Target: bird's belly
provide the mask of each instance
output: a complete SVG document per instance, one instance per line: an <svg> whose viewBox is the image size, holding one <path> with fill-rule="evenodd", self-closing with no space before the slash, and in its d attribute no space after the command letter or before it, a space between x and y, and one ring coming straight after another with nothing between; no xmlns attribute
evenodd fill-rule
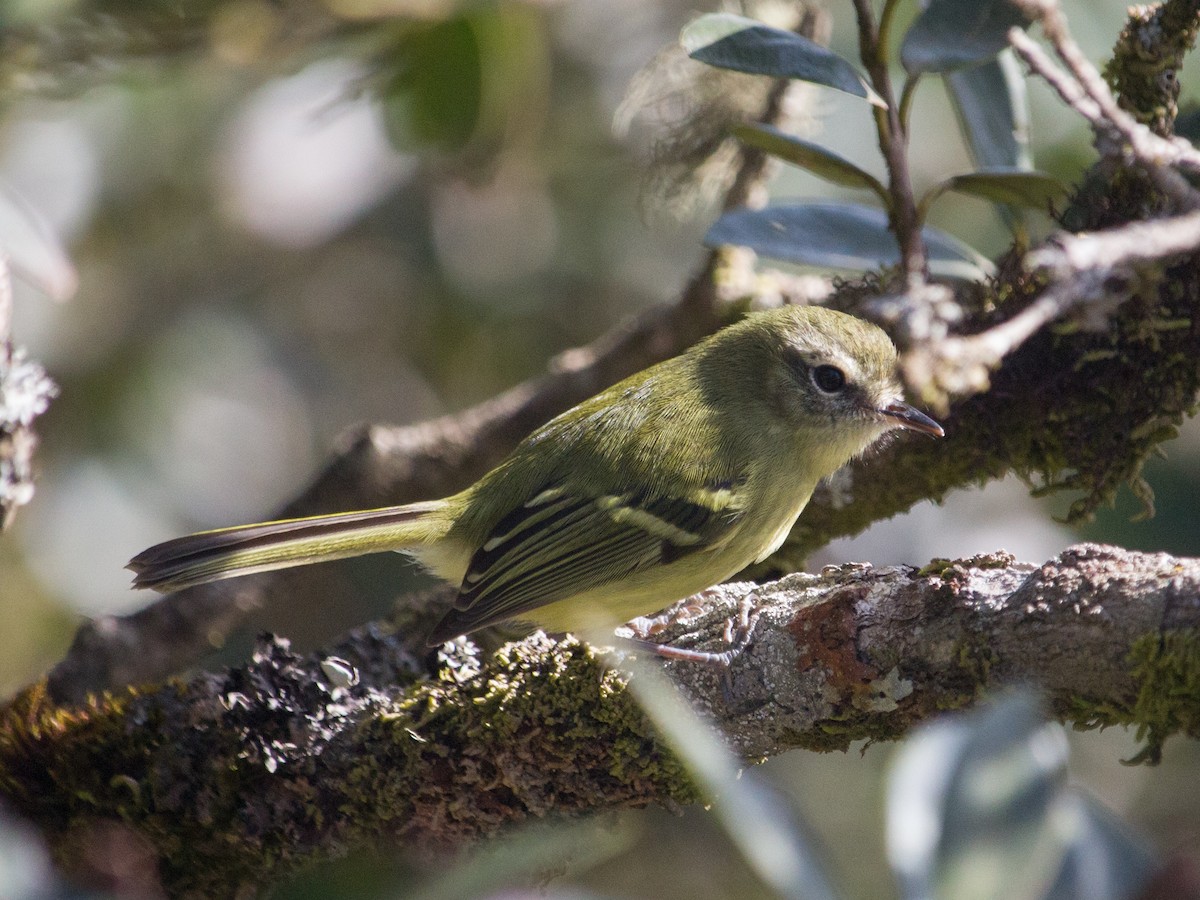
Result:
<svg viewBox="0 0 1200 900"><path fill-rule="evenodd" d="M656 612L675 602L725 581L749 565L767 556L784 541L805 503L801 503L768 520L751 534L739 534L721 547L691 555L672 564L650 567L608 584L596 587L521 614L520 618L550 632L608 630L631 619Z"/></svg>
<svg viewBox="0 0 1200 900"><path fill-rule="evenodd" d="M803 493L790 507L784 506L781 513L773 524L775 528L767 530L767 539L751 560L745 564L761 562L780 548L791 532L799 516L807 504L811 496L811 490Z"/></svg>

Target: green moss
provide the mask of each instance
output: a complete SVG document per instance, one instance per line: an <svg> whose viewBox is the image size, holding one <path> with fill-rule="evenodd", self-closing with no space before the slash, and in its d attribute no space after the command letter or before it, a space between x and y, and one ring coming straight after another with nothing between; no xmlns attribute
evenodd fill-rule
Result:
<svg viewBox="0 0 1200 900"><path fill-rule="evenodd" d="M917 571L916 577L940 577L955 564L955 560L939 557L935 557Z"/></svg>
<svg viewBox="0 0 1200 900"><path fill-rule="evenodd" d="M91 697L84 705L74 708L59 707L49 699L44 682L39 682L17 695L0 713L0 792L16 809L25 811L39 821L48 821L62 828L87 809L110 806L121 809L136 805L130 801L140 796L140 790L130 790L129 782L136 779L113 779L112 771L137 771L137 762L153 749L153 727L124 738L129 704L138 695L133 691ZM117 743L124 749L114 758Z"/></svg>
<svg viewBox="0 0 1200 900"><path fill-rule="evenodd" d="M1128 657L1135 686L1133 702L1125 704L1110 700L1098 701L1084 697L1075 697L1065 705L1065 714L1082 730L1118 725L1135 727L1137 739L1145 744L1127 764L1156 763L1161 759L1163 745L1168 737L1178 733L1200 739L1200 630L1186 629L1161 634L1148 634L1135 641Z"/></svg>
<svg viewBox="0 0 1200 900"><path fill-rule="evenodd" d="M683 803L695 801L697 795L683 764L658 742L652 727L627 688L625 675L612 668L589 646L569 638L559 642L531 640L503 646L475 677L456 683L434 681L412 687L407 696L362 723L358 739L367 750L345 775L348 805L368 810L382 807L390 812L360 826L368 839L388 837L454 845L548 810L567 815L661 798Z"/></svg>
<svg viewBox="0 0 1200 900"><path fill-rule="evenodd" d="M870 714L857 709L847 702L843 710L827 718L814 723L814 728L801 732L786 730L780 738L788 746L815 752L846 751L856 741L865 740L872 742L893 740L901 736L906 728L902 716L883 716Z"/></svg>
<svg viewBox="0 0 1200 900"><path fill-rule="evenodd" d="M981 638L978 642L964 641L958 651L958 667L961 675L978 690L989 682L992 664L996 661L996 652ZM963 700L963 705L969 702L973 697Z"/></svg>
<svg viewBox="0 0 1200 900"><path fill-rule="evenodd" d="M84 813L122 803L122 815L153 843L163 862L165 883L218 894L233 883L251 884L314 859L328 840L312 840L315 834L329 828L337 835L331 847L421 840L430 845L452 846L546 810L586 812L599 802L644 802L657 796L687 802L696 798L682 766L658 744L619 673L606 668L586 645L568 642L507 646L480 670L415 684L399 699L368 714L344 737L361 751L309 759L298 770L267 773L261 763L243 758L247 746L208 747L207 765L197 766L195 808L204 820L191 830L145 807L156 791L154 778L123 769L114 777L112 765L96 765L97 779L70 788L74 794L91 795L106 788L111 795L71 800ZM258 777L273 777L272 796L285 798L291 814L282 816L279 829L249 834L237 799L255 795ZM189 752L163 753L155 766Z"/></svg>
<svg viewBox="0 0 1200 900"><path fill-rule="evenodd" d="M1071 720L1076 731L1085 731L1129 724L1133 716L1129 707L1109 701L1100 701L1085 697L1075 696L1061 705L1064 718Z"/></svg>
<svg viewBox="0 0 1200 900"><path fill-rule="evenodd" d="M1177 72L1196 39L1198 22L1195 4L1186 0L1169 0L1164 3L1134 7L1129 10L1127 22L1114 48L1113 56L1105 68L1104 74L1123 108L1160 135L1170 136L1177 113L1177 103L1180 87Z"/></svg>
<svg viewBox="0 0 1200 900"><path fill-rule="evenodd" d="M64 868L70 872L98 823L120 820L153 848L162 882L173 892L216 896L233 894L233 886L259 884L282 860L292 867L312 856L312 846L297 839L297 834L318 828L322 813L307 800L317 792L302 772L290 774L278 825L260 814L255 822L247 819L267 786L281 782L276 768L291 764L284 756L269 763L248 727L230 727L245 710L235 704L224 707L210 680L201 679L188 686L173 683L92 698L80 707L62 708L50 701L41 685L26 691L0 713L0 795L18 811L39 824ZM250 715L260 716L268 708L260 703Z"/></svg>
<svg viewBox="0 0 1200 900"><path fill-rule="evenodd" d="M916 572L914 577L918 578L937 577L942 578L957 572L965 572L969 570L993 570L1010 568L1017 560L1015 556L1005 551L997 551L960 559L934 558Z"/></svg>
<svg viewBox="0 0 1200 900"><path fill-rule="evenodd" d="M1200 630L1191 629L1170 632L1164 635L1147 635L1134 643L1129 657L1137 687L1137 694L1132 709L1132 720L1137 728L1137 739L1146 741L1146 745L1131 762L1156 762L1160 759L1162 746L1167 737L1179 733L1195 738L1200 736Z"/></svg>

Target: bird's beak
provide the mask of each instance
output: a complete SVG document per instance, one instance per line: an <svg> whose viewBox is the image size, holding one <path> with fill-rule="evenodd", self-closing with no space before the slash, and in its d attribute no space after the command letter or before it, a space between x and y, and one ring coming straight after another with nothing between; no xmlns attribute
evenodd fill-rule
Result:
<svg viewBox="0 0 1200 900"><path fill-rule="evenodd" d="M878 411L882 417L897 426L931 435L935 437L944 437L944 431L941 425L923 413L902 401L897 400L889 403Z"/></svg>

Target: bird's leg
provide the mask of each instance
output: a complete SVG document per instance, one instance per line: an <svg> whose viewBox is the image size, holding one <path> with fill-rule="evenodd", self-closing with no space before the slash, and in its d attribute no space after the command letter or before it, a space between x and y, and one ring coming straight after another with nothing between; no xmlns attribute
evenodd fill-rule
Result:
<svg viewBox="0 0 1200 900"><path fill-rule="evenodd" d="M683 648L653 642L647 638L664 630L669 626L691 617L680 613L695 613L697 602L707 591L676 604L656 617L641 617L624 626L631 634L622 635L623 640L666 659L681 660L715 666L728 669L731 665L750 645L760 617L760 611L755 597L751 594L741 600L737 617L728 619L725 626L724 639L730 648L720 653Z"/></svg>
<svg viewBox="0 0 1200 900"><path fill-rule="evenodd" d="M704 610L704 600L714 592L711 588L679 600L658 614L651 616L639 616L621 627L628 630L634 639L649 643L652 637L659 634L674 625L682 623L702 614Z"/></svg>

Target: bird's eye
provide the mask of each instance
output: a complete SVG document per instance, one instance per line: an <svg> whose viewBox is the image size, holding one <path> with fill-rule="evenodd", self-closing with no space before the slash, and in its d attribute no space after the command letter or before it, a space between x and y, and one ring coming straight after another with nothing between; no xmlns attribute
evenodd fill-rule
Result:
<svg viewBox="0 0 1200 900"><path fill-rule="evenodd" d="M832 365L819 365L811 370L811 378L816 387L823 392L831 394L839 391L846 385L846 378L842 370Z"/></svg>

